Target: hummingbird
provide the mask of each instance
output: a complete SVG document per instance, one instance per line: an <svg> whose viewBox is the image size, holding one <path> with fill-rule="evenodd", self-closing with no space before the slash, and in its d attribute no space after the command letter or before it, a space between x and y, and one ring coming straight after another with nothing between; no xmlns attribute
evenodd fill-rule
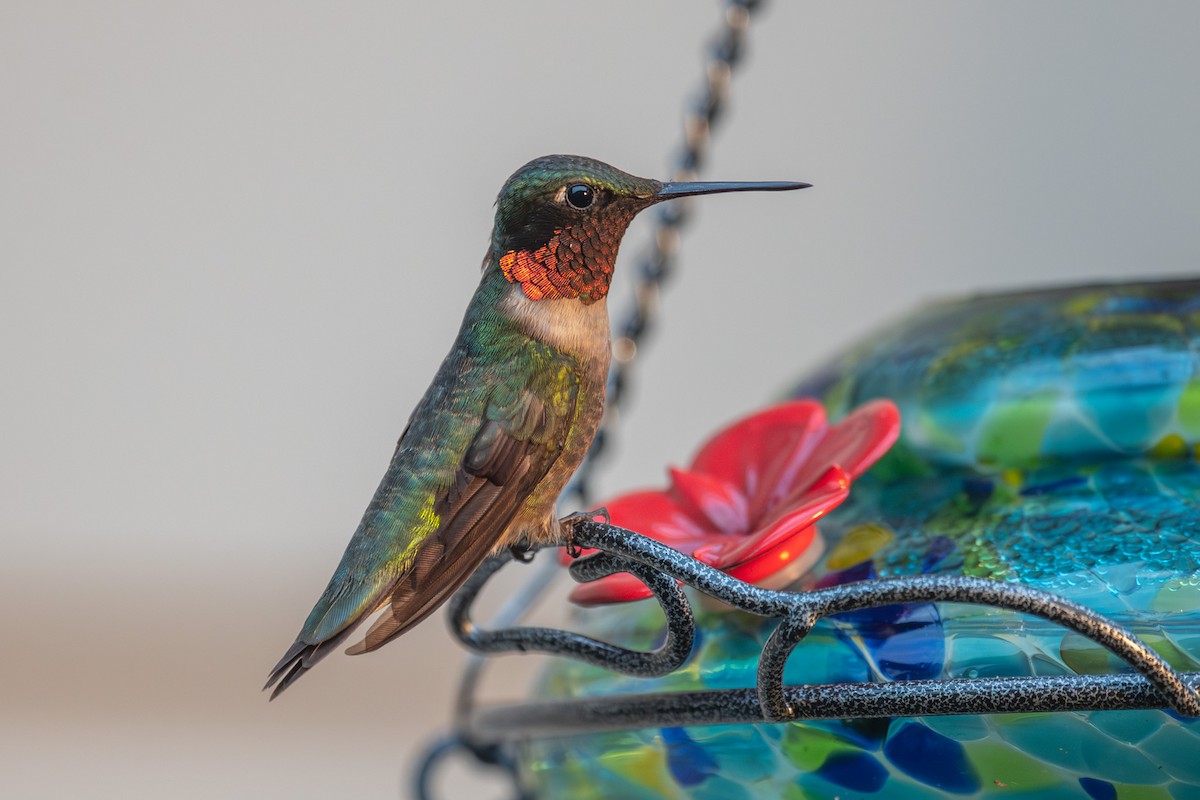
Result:
<svg viewBox="0 0 1200 800"><path fill-rule="evenodd" d="M265 689L274 686L272 700L344 641L364 620L382 610L361 641L346 650L351 655L373 651L417 625L447 600L485 559L508 549L520 554L542 545L569 542L571 522L556 518L556 500L592 443L603 413L611 350L606 301L618 249L628 225L641 210L674 198L723 192L795 190L810 184L791 182L665 182L633 176L597 160L573 155L550 155L530 161L509 177L497 197L495 221L479 285L470 301L457 338L400 437L389 466L330 581L291 646L270 673Z"/></svg>

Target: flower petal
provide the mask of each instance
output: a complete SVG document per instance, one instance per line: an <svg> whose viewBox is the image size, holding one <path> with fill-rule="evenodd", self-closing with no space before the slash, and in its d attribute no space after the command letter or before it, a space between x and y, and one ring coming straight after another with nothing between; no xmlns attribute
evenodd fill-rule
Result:
<svg viewBox="0 0 1200 800"><path fill-rule="evenodd" d="M807 399L786 402L742 419L723 430L706 443L693 460L690 471L704 473L733 486L741 487L747 497L754 497L762 483L767 466L781 454L792 456L798 449L801 461L816 443L811 437L825 428L825 411L819 402Z"/></svg>
<svg viewBox="0 0 1200 800"><path fill-rule="evenodd" d="M692 519L703 521L711 529L710 533L720 535L731 535L745 532L749 528L748 501L736 486L701 472L690 472L672 468L671 473L673 493L680 505L692 512Z"/></svg>
<svg viewBox="0 0 1200 800"><path fill-rule="evenodd" d="M688 508L676 498L674 493L667 491L643 491L622 496L606 503L613 524L637 532L680 550L690 550L699 542L709 541L712 534L703 518L694 519Z"/></svg>
<svg viewBox="0 0 1200 800"><path fill-rule="evenodd" d="M661 490L645 490L623 495L607 502L606 506L612 524L640 533L687 553L700 544L710 541L713 537L708 528L690 517L686 508L682 508L671 493ZM563 547L559 552L559 562L567 566L574 560ZM594 549L582 549L581 555L589 555L598 551Z"/></svg>
<svg viewBox="0 0 1200 800"><path fill-rule="evenodd" d="M809 460L794 478L794 487L803 489L808 481L816 480L823 470L833 463L842 467L852 479L858 478L886 452L898 438L900 431L900 416L897 408L890 400L878 399L857 407L838 423L830 428L809 455Z"/></svg>
<svg viewBox="0 0 1200 800"><path fill-rule="evenodd" d="M652 593L646 585L629 573L618 573L587 583L576 586L569 595L569 601L584 606L590 606L632 601L651 597Z"/></svg>
<svg viewBox="0 0 1200 800"><path fill-rule="evenodd" d="M810 487L794 499L784 503L749 537L741 537L700 548L692 554L697 559L723 569L728 569L759 557L812 525L815 521L845 500L849 492L850 480L844 471L835 466L830 468ZM802 548L794 551L794 557L799 555Z"/></svg>
<svg viewBox="0 0 1200 800"><path fill-rule="evenodd" d="M674 499L664 490L643 490L626 494L607 502L606 506L613 524L635 530L639 530L656 525L678 513L679 509Z"/></svg>
<svg viewBox="0 0 1200 800"><path fill-rule="evenodd" d="M801 560L811 561L803 571L808 572L818 560L824 549L821 541L818 536L818 527L814 524L798 530L795 536L784 541L755 558L726 570L729 575L743 581L756 584L763 584L769 578Z"/></svg>
<svg viewBox="0 0 1200 800"><path fill-rule="evenodd" d="M814 522L848 497L850 481L865 472L895 442L900 430L899 412L889 400L875 400L854 410L838 424L828 427L822 405L809 399L785 403L742 419L719 433L701 448L689 470L672 470L672 487L667 490L634 492L607 503L613 523L648 536L751 583L773 575L779 580L789 581L821 555ZM569 599L583 605L622 602L653 596L649 589L636 577L623 572L575 588ZM793 572L780 572L790 565Z"/></svg>

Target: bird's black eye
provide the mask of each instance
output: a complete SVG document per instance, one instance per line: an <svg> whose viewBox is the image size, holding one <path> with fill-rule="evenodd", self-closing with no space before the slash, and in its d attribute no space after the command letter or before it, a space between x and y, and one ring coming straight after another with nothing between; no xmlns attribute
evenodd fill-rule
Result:
<svg viewBox="0 0 1200 800"><path fill-rule="evenodd" d="M586 184L576 184L569 186L566 190L566 197L567 201L573 208L580 209L585 209L591 206L595 200L595 192L593 188Z"/></svg>

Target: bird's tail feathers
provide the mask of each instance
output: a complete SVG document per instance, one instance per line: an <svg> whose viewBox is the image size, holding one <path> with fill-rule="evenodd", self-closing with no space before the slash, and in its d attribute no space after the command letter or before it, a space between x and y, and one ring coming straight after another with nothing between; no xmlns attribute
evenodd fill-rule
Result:
<svg viewBox="0 0 1200 800"><path fill-rule="evenodd" d="M281 693L339 645L358 625L349 625L329 639L315 644L299 639L294 643L271 671L263 690L274 687L269 700L273 700Z"/></svg>

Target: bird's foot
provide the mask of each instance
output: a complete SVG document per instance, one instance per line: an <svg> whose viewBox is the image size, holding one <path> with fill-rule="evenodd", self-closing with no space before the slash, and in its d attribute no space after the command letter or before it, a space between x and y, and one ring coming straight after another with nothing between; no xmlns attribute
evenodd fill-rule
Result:
<svg viewBox="0 0 1200 800"><path fill-rule="evenodd" d="M565 550L571 558L578 558L582 553L582 549L574 544L574 529L579 523L595 521L595 517L601 517L605 524L611 524L611 517L606 507L602 507L591 511L573 513L559 520L565 541Z"/></svg>
<svg viewBox="0 0 1200 800"><path fill-rule="evenodd" d="M509 550L514 560L523 563L531 563L537 551L522 544L514 544L509 546Z"/></svg>

